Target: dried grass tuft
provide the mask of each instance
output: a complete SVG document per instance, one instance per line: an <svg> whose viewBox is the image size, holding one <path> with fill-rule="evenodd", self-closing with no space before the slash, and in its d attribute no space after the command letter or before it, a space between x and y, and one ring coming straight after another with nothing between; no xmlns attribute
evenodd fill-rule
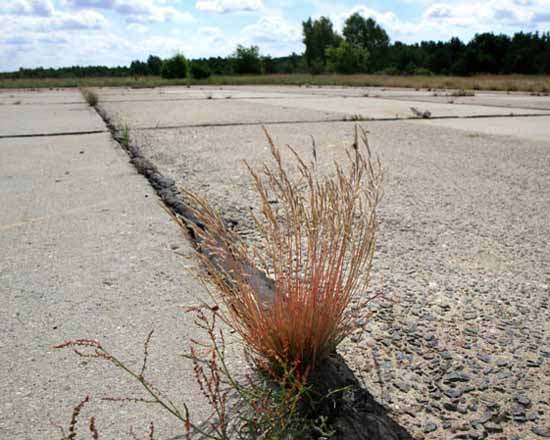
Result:
<svg viewBox="0 0 550 440"><path fill-rule="evenodd" d="M89 106L94 107L98 105L99 99L98 95L94 92L88 89L82 88L80 90L85 100L88 104Z"/></svg>
<svg viewBox="0 0 550 440"><path fill-rule="evenodd" d="M184 190L195 207L193 213L206 228L193 228L201 244L201 257L209 269L209 277L217 288L216 300L225 304L224 321L240 334L257 365L276 375L293 370L305 376L352 331L358 313L364 313L364 307L349 308L352 299L367 290L375 244L376 208L381 196L382 171L379 161L372 156L365 131L356 127L355 138L345 166L336 163L333 175L323 177L316 174L315 163L308 165L294 149L288 147L297 165L298 178L292 178L278 148L264 128L274 161L274 167L264 166L261 171L255 171L247 164L259 197L260 207L258 215L252 214L257 231L261 238L259 243L247 243L226 225L218 213L201 196ZM265 273L269 282L260 282ZM274 198L279 202L275 205L271 202Z"/></svg>

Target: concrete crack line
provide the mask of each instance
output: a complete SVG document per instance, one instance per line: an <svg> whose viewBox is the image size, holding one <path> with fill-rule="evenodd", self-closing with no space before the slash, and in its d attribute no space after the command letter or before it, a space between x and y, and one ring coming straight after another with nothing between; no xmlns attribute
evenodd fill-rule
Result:
<svg viewBox="0 0 550 440"><path fill-rule="evenodd" d="M354 119L351 114L347 117L327 119L291 121L271 121L212 123L186 124L161 126L143 127L136 127L133 129L146 131L175 129L186 128L211 128L222 127L245 126L275 125L294 124L332 123L337 122L351 122L355 123L362 122L381 122L400 121L423 120L463 119L503 118L534 117L550 117L550 112L546 113L520 114L493 114L483 115L447 116L433 116L429 118L425 118L413 116L409 117L389 117L379 118L361 117Z"/></svg>
<svg viewBox="0 0 550 440"><path fill-rule="evenodd" d="M4 135L0 135L0 139L11 139L23 138L46 137L68 136L85 135L104 133L108 133L108 130L89 130L87 131L61 132L57 133L48 133L26 134Z"/></svg>

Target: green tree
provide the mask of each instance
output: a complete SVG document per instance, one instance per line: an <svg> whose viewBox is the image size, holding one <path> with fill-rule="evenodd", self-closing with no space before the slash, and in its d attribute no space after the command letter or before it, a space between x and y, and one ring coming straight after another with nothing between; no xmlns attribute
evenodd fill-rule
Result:
<svg viewBox="0 0 550 440"><path fill-rule="evenodd" d="M159 56L149 55L148 60L147 58L147 63L150 74L153 75L159 76L161 73L162 64L162 60Z"/></svg>
<svg viewBox="0 0 550 440"><path fill-rule="evenodd" d="M267 56L262 57L262 63L264 70L265 74L271 74L276 73L276 65L273 58L271 56L267 55Z"/></svg>
<svg viewBox="0 0 550 440"><path fill-rule="evenodd" d="M329 69L339 73L348 74L364 72L367 71L369 55L368 49L357 46L353 46L349 43L343 40L338 47L330 48L326 48L326 56Z"/></svg>
<svg viewBox="0 0 550 440"><path fill-rule="evenodd" d="M333 29L333 25L330 19L326 17L320 17L317 21L310 18L306 21L302 23L303 27L303 42L306 47L305 54L307 65L312 73L320 73L320 70L323 70L326 64L326 49L333 47L338 47L343 38Z"/></svg>
<svg viewBox="0 0 550 440"><path fill-rule="evenodd" d="M137 76L140 75L145 76L150 74L150 71L148 66L147 63L137 60L131 62L131 64L129 70L131 75Z"/></svg>
<svg viewBox="0 0 550 440"><path fill-rule="evenodd" d="M262 74L262 63L258 46L245 47L241 45L238 45L235 52L232 56L233 60L235 73L240 74Z"/></svg>
<svg viewBox="0 0 550 440"><path fill-rule="evenodd" d="M188 64L186 58L181 54L177 54L171 58L164 60L162 65L161 72L161 77L169 79L179 79L187 77L188 69Z"/></svg>
<svg viewBox="0 0 550 440"><path fill-rule="evenodd" d="M195 60L190 63L190 70L191 74L194 79L205 79L211 77L211 71L208 65L205 61L199 60Z"/></svg>
<svg viewBox="0 0 550 440"><path fill-rule="evenodd" d="M387 61L387 53L390 40L385 30L371 18L366 19L358 13L355 13L346 19L343 31L344 38L350 45L367 49L371 56L370 70L375 71L386 67Z"/></svg>

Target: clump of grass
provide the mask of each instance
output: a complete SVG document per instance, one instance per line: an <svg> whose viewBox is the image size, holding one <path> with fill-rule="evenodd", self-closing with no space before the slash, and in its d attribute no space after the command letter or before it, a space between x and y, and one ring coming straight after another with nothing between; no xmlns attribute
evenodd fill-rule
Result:
<svg viewBox="0 0 550 440"><path fill-rule="evenodd" d="M210 269L211 278L220 293L215 297L225 305L224 321L240 335L257 365L277 376L280 372L294 370L304 378L354 329L352 313L348 308L352 299L367 288L375 244L376 208L381 196L382 171L379 162L372 158L365 131L359 136L356 126L356 137L345 168L337 164L331 177L318 177L314 165L308 165L293 148L288 147L297 165L298 179L291 178L280 151L266 131L274 163L273 169L265 166L260 173L249 168L259 198L260 210L252 219L261 238L261 245L248 244L227 227L222 219L202 197L190 192L185 192L196 206L194 214L206 228L194 228L203 249L201 257ZM253 274L264 273L274 282L272 292L262 292ZM270 202L274 198L278 200L277 208Z"/></svg>
<svg viewBox="0 0 550 440"><path fill-rule="evenodd" d="M120 142L124 148L128 148L130 143L130 129L128 125L129 124L124 124L120 129Z"/></svg>
<svg viewBox="0 0 550 440"><path fill-rule="evenodd" d="M157 405L179 420L186 440L196 436L218 440L241 439L296 439L329 438L335 433L328 418L316 412L322 402L349 388L319 392L310 376L366 315L366 303L373 298L359 298L355 307L349 307L353 299L367 289L375 246L376 208L381 197L382 170L379 161L371 155L365 131L356 129L354 141L346 165L336 164L332 175L319 176L316 165L317 153L313 143L313 161L310 166L289 146L289 155L295 159L297 178L292 177L280 151L266 132L275 166L255 171L247 164L259 198L260 211L252 218L260 237L259 244L246 244L223 220L204 198L182 189L195 206L191 210L196 219L193 228L202 251L199 255L209 270L202 279L212 281L218 291L211 293L218 303L189 309L195 316L195 324L205 332L207 342L192 340L189 354L196 382L214 412L205 423L194 423L187 405L178 406L148 378L147 362L152 331L145 340L141 368L131 367L95 340L83 339L68 341L58 345L57 349L73 349L79 356L109 363L129 375L141 385L144 397L118 397L102 399L120 402L139 402ZM216 325L220 319L239 335L243 344L245 357L256 371L237 379L228 366L224 331ZM75 439L78 415L85 402L74 408L66 438ZM88 431L97 439L94 418ZM257 281L263 276L270 281L263 284ZM151 426L149 439L153 440L154 430ZM122 136L128 138L127 126ZM184 228L184 221L174 216Z"/></svg>
<svg viewBox="0 0 550 440"><path fill-rule="evenodd" d="M98 104L99 100L98 95L94 92L88 89L82 88L81 87L81 92L85 100L88 104L89 106L94 107Z"/></svg>
<svg viewBox="0 0 550 440"><path fill-rule="evenodd" d="M473 90L459 89L460 90L456 90L451 93L450 96L457 97L462 97L475 96L475 92Z"/></svg>

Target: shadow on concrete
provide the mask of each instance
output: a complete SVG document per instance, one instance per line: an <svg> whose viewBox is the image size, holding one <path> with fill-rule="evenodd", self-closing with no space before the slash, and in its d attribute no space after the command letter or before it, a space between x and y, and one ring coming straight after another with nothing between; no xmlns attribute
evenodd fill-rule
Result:
<svg viewBox="0 0 550 440"><path fill-rule="evenodd" d="M318 416L323 416L327 418L329 426L335 430L337 434L330 439L340 440L413 440L411 434L403 427L393 420L387 409L382 405L364 388L340 355L334 354L326 359L312 376L312 391L320 396L331 396L327 399L323 399L322 403L315 411Z"/></svg>

